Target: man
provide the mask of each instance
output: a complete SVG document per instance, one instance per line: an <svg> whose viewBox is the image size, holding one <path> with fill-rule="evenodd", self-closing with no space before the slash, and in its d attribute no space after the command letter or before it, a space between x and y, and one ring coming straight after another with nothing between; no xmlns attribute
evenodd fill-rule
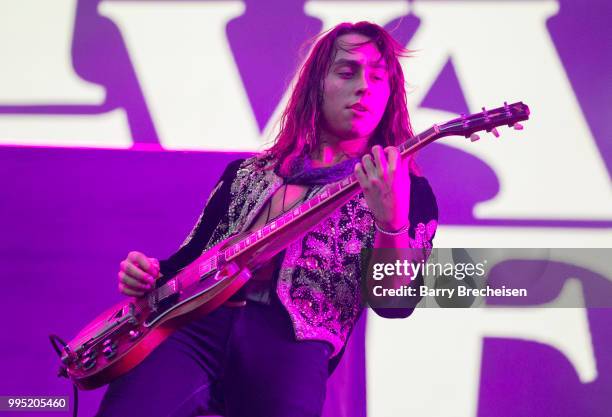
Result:
<svg viewBox="0 0 612 417"><path fill-rule="evenodd" d="M328 375L337 364L352 328L362 312L360 282L362 248L430 247L438 214L435 199L426 180L411 173L415 165L399 156L396 146L412 136L406 105L403 74L397 58L405 52L382 27L366 22L354 24L342 23L323 35L316 43L300 71L291 97L282 117L280 132L273 147L258 156L230 163L214 189L194 229L178 251L164 262L133 251L120 265L119 290L126 295L140 297L152 288L155 278L171 276L198 257L202 251L237 232L256 229L320 191L322 187L354 172L363 191L266 265L254 272L253 278L226 305L178 330L133 370L110 384L97 416L141 415L154 416L185 416L215 414L227 416L319 416L322 410ZM381 315L398 316L387 310L378 310ZM403 311L398 315L407 316L412 310Z"/></svg>

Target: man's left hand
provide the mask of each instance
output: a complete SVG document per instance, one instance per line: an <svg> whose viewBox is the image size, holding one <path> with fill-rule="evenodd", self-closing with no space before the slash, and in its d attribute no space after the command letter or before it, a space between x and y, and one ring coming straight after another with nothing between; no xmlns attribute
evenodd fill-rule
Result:
<svg viewBox="0 0 612 417"><path fill-rule="evenodd" d="M408 222L410 199L410 178L409 171L410 157L402 158L396 146L389 146L383 149L380 145L375 145L372 149L372 154L363 155L361 162L355 165L355 174L363 191L368 206L373 213L376 221L383 230L396 231L406 226Z"/></svg>

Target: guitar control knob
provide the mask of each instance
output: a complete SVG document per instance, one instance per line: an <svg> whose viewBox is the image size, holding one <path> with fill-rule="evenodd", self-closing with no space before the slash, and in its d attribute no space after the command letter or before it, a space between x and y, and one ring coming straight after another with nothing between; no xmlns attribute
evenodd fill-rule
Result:
<svg viewBox="0 0 612 417"><path fill-rule="evenodd" d="M523 130L524 126L519 123L518 122L513 125L514 130Z"/></svg>
<svg viewBox="0 0 612 417"><path fill-rule="evenodd" d="M141 334L142 333L138 330L130 330L128 334L130 340L134 340L138 338Z"/></svg>
<svg viewBox="0 0 612 417"><path fill-rule="evenodd" d="M86 359L87 358L95 359L97 356L97 350L91 349L90 349L83 353L83 355Z"/></svg>
<svg viewBox="0 0 612 417"><path fill-rule="evenodd" d="M473 133L470 137L471 142L479 141L480 137L478 134L474 133Z"/></svg>
<svg viewBox="0 0 612 417"><path fill-rule="evenodd" d="M104 348L102 352L107 359L110 359L115 356L117 352L115 343L114 345L110 345Z"/></svg>
<svg viewBox="0 0 612 417"><path fill-rule="evenodd" d="M96 362L95 358L93 358L89 356L86 356L81 362L82 365L84 370L88 370L95 366Z"/></svg>

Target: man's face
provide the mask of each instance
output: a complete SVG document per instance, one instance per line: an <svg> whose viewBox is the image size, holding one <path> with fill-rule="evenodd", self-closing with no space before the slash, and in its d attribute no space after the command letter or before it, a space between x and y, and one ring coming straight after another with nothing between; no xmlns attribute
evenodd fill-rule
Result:
<svg viewBox="0 0 612 417"><path fill-rule="evenodd" d="M374 43L366 43L358 47L353 46L371 39L361 34L347 34L341 36L336 40L337 50L334 61L324 80L323 97L323 130L341 139L354 139L368 137L374 132L384 113L390 93L388 76L386 65Z"/></svg>

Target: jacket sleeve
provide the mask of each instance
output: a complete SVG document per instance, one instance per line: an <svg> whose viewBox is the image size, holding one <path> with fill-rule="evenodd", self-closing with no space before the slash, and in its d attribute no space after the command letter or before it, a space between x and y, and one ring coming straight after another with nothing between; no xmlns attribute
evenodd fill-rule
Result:
<svg viewBox="0 0 612 417"><path fill-rule="evenodd" d="M436 198L430 185L425 177L413 177L412 181L415 185L411 190L411 204L409 217L410 227L409 231L411 247L416 248L432 248L438 222L438 207Z"/></svg>
<svg viewBox="0 0 612 417"><path fill-rule="evenodd" d="M222 217L228 210L230 203L230 188L240 165L245 159L239 159L228 164L220 178L210 194L204 208L192 230L176 252L166 259L160 261L160 270L163 276L167 278L174 275L180 270L195 260L199 256L205 248L213 232L219 223Z"/></svg>
<svg viewBox="0 0 612 417"><path fill-rule="evenodd" d="M425 177L411 176L410 211L409 216L410 226L409 230L410 244L410 248L422 248L427 251L427 257L432 249L438 222L438 205L433 191L429 183ZM402 306L395 308L372 308L378 315L385 318L405 318L411 315L415 307L406 307ZM410 285L417 288L424 283L422 274L420 272ZM400 300L400 304L406 304Z"/></svg>

